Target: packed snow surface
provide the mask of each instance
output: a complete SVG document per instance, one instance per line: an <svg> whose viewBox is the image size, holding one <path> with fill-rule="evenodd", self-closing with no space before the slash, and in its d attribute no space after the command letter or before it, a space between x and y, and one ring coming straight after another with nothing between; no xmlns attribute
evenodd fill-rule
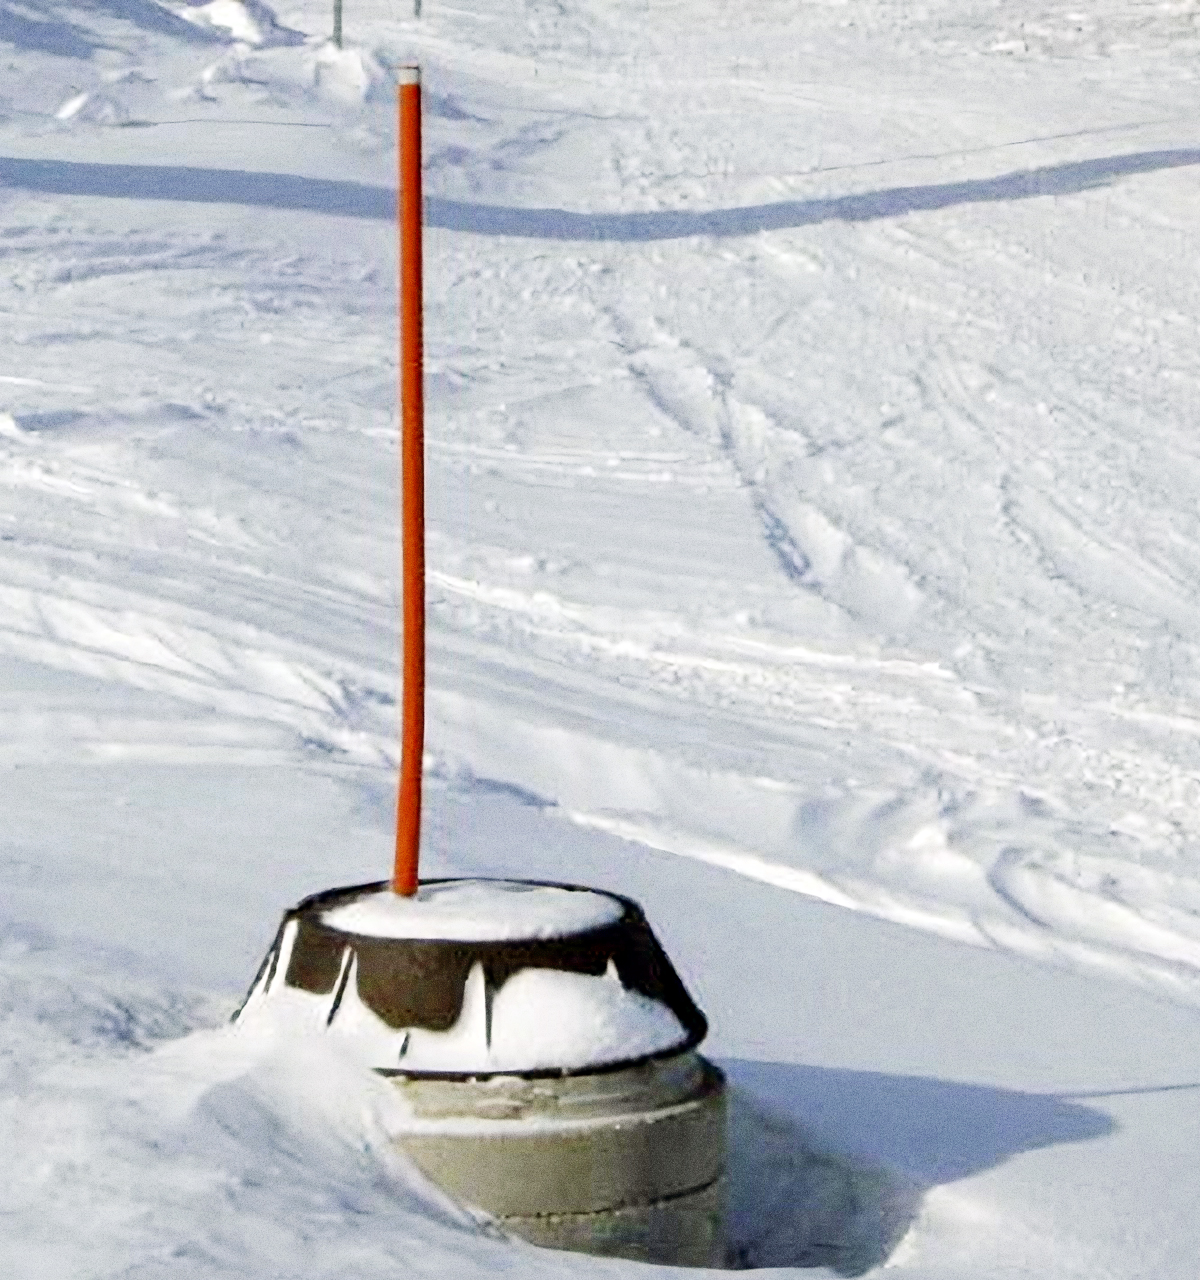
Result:
<svg viewBox="0 0 1200 1280"><path fill-rule="evenodd" d="M1200 15L1194 1L758 0L501 0L346 3L344 50L331 48L329 0L0 4L0 814L0 1272L13 1276L595 1277L651 1272L509 1245L421 1185L389 1148L394 1099L331 1035L217 1029L244 992L283 909L308 893L382 878L390 861L398 734L393 66L420 60L425 85L429 677L423 874L585 882L637 897L712 1024L707 1045L739 1088L731 1182L739 1263L914 1280L1194 1280L1200 1248L1200 506L1200 126Z"/></svg>
<svg viewBox="0 0 1200 1280"><path fill-rule="evenodd" d="M322 913L322 923L344 932L375 937L472 941L530 940L552 938L595 929L618 921L623 913L623 904L608 894L547 886L535 886L519 882L476 879L420 886L416 894L408 898L387 890L367 895Z"/></svg>

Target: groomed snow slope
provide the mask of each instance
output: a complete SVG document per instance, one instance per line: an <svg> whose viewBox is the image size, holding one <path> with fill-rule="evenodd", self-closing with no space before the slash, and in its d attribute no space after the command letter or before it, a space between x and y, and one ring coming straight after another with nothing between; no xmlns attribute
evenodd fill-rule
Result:
<svg viewBox="0 0 1200 1280"><path fill-rule="evenodd" d="M282 1052L204 1033L130 1060L120 1054L222 1019L250 977L283 906L320 887L378 878L386 867L396 733L393 159L388 65L419 56L427 76L431 680L427 871L587 878L641 896L714 1022L713 1053L740 1060L747 1088L801 1118L817 1146L889 1169L887 1228L834 1254L761 1242L765 1217L746 1209L744 1260L892 1264L912 1277L1194 1275L1192 1099L1200 996L1200 506L1194 425L1200 397L1200 140L1195 123L1200 35L1196 5L758 4L424 5L350 0L343 54L323 44L325 5L0 4L6 68L0 142L0 708L4 1117L11 1216L0 1255L13 1275L330 1275L432 1272L629 1273L621 1266L541 1255L489 1239L383 1155L358 1107L326 1117ZM878 1113L967 1117L899 1139Z"/></svg>

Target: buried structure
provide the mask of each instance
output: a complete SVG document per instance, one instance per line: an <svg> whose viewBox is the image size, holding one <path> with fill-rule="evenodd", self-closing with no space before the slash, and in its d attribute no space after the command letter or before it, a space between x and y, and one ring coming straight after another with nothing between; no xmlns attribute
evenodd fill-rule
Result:
<svg viewBox="0 0 1200 1280"><path fill-rule="evenodd" d="M425 644L421 135L421 90L416 67L400 68L398 98L403 644L401 748L394 871L390 882L325 891L288 911L236 1021L341 1037L363 1064L390 1078L408 1104L408 1122L395 1139L425 1175L463 1203L490 1213L511 1234L544 1246L664 1263L718 1267L725 1262L726 1091L723 1074L694 1051L708 1028L636 904L620 896L576 886L490 879L418 881L424 724Z"/></svg>
<svg viewBox="0 0 1200 1280"><path fill-rule="evenodd" d="M720 1071L694 1051L707 1027L635 902L614 895L572 886L515 881L445 880L424 882L413 897L397 895L385 884L333 890L311 897L288 913L236 1020L327 1032L401 1090L410 1118L394 1139L425 1174L461 1202L488 1212L509 1233L543 1246L678 1265L721 1266L725 1260L725 1081Z"/></svg>

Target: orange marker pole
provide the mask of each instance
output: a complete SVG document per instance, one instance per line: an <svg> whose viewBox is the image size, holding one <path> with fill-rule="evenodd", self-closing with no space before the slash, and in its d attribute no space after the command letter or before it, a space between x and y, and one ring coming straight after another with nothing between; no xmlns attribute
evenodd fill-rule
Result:
<svg viewBox="0 0 1200 1280"><path fill-rule="evenodd" d="M425 676L425 568L423 403L421 96L419 68L413 66L400 68L398 92L399 233L400 255L400 345L403 634L403 678L400 776L397 809L395 864L390 888L399 895L412 896L417 892L420 835Z"/></svg>

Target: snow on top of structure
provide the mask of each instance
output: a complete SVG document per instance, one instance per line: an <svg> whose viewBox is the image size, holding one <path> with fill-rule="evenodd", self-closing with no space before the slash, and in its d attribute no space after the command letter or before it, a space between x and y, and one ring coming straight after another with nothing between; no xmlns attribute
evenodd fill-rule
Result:
<svg viewBox="0 0 1200 1280"><path fill-rule="evenodd" d="M608 925L620 919L624 909L620 900L601 892L505 881L461 880L421 886L414 898L403 897L385 889L322 913L322 923L343 932L375 937L492 941L544 939L563 936Z"/></svg>
<svg viewBox="0 0 1200 1280"><path fill-rule="evenodd" d="M256 1031L273 1028L289 1037L331 1036L367 1067L415 1072L481 1074L550 1070L586 1070L671 1050L687 1041L687 1031L672 1010L659 1001L624 986L611 960L606 974L597 976L540 968L521 969L491 994L481 963L473 965L464 987L462 1008L454 1025L444 1031L390 1027L359 997L357 981L357 959L351 946L345 947L338 979L330 993L317 994L288 985L285 978L299 925L293 920L286 925L275 967L256 984L237 1018L237 1025Z"/></svg>
<svg viewBox="0 0 1200 1280"><path fill-rule="evenodd" d="M670 1008L645 994L623 987L612 963L603 977L532 967L516 973L498 991L493 1002L489 1060L494 1071L519 1060L529 1064L522 1069L553 1068L577 1069L666 1051L685 1042L688 1033ZM415 1069L414 1050L423 1047L410 1044L405 1064Z"/></svg>

